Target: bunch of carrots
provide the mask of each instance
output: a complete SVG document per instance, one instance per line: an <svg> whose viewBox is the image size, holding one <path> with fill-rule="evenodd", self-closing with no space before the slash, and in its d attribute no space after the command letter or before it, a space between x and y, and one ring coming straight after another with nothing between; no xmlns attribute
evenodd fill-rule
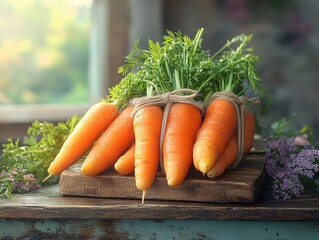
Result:
<svg viewBox="0 0 319 240"><path fill-rule="evenodd" d="M89 176L95 176L112 167L119 173L123 175L134 174L137 188L143 192L142 203L146 192L152 186L161 161L169 187L174 187L180 185L186 177L192 165L201 172L211 178L216 178L236 162L238 150L238 122L236 105L226 98L218 98L210 102L212 95L217 92L229 92L238 97L244 95L247 89L252 89L259 93L264 92L253 64L257 59L246 46L252 36L241 35L228 42L219 51L212 55L201 49L203 29L199 29L193 40L179 33L168 32L164 38L163 45L150 41L148 50L140 50L137 43L119 71L124 76L121 82L112 88L108 97L92 106L76 126L65 142L60 151L48 169L49 176L57 176L85 155L81 169L82 173ZM195 101L203 103L204 112L192 104L180 102L174 102L169 109L163 127L164 105L150 104L137 109L131 100L142 97L152 97L185 88L196 91ZM255 128L255 121L254 112L247 109L243 112L244 154L248 153L252 147ZM239 43L235 50L231 47Z"/></svg>

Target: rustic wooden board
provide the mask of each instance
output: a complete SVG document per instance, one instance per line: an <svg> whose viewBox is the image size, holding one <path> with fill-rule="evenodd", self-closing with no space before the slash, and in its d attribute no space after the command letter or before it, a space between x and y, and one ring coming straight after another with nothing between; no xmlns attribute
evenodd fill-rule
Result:
<svg viewBox="0 0 319 240"><path fill-rule="evenodd" d="M240 203L255 203L263 190L265 181L264 164L264 157L260 149L260 141L257 141L256 146L250 155L246 157L237 169L226 172L220 177L213 180L203 175L195 169L191 169L186 179L180 186L173 188L168 186L164 175L159 171L152 187L146 194L146 200L150 199L155 200L169 200L193 202ZM64 196L78 196L108 198L141 199L142 193L135 187L135 180L133 175L127 176L121 176L113 170L109 170L98 176L92 177L86 176L80 173L80 166L76 165L61 174L60 185L60 193Z"/></svg>
<svg viewBox="0 0 319 240"><path fill-rule="evenodd" d="M319 189L315 190L305 191L300 197L289 200L277 200L273 199L271 186L267 187L259 199L255 204L231 203L226 204L222 203L185 202L177 201L169 201L147 200L144 205L140 205L140 199L133 199L78 197L74 196L66 197L60 195L60 188L56 185L41 188L33 192L24 194L14 194L10 199L0 198L0 219L15 219L20 220L41 219L90 220L95 219L106 220L111 219L115 220L142 219L164 220L168 219L185 220L234 220L257 221L319 221Z"/></svg>

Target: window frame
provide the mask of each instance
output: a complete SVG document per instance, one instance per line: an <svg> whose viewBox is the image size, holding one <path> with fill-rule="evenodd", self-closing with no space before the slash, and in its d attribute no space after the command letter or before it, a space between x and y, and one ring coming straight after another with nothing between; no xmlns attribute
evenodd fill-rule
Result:
<svg viewBox="0 0 319 240"><path fill-rule="evenodd" d="M6 141L9 136L13 139L21 138L25 135L28 128L34 120L54 122L64 121L75 115L81 116L87 111L90 106L104 98L108 93L108 89L115 85L120 81L121 77L116 71L124 62L124 58L129 52L133 43L139 38L141 44L147 45L148 39L161 40L161 36L163 31L162 17L162 0L92 0L92 24L90 36L88 76L89 86L89 102L84 104L46 104L28 105L0 106L0 143Z"/></svg>
<svg viewBox="0 0 319 240"><path fill-rule="evenodd" d="M29 123L36 120L43 121L63 121L73 115L83 115L92 104L98 101L106 95L107 90L110 86L107 81L108 69L107 47L108 43L107 32L108 31L106 22L108 18L109 11L109 1L97 0L92 0L92 12L91 23L92 27L90 35L89 50L88 81L89 100L87 103L71 104L32 104L10 105L6 105L0 106L0 124Z"/></svg>

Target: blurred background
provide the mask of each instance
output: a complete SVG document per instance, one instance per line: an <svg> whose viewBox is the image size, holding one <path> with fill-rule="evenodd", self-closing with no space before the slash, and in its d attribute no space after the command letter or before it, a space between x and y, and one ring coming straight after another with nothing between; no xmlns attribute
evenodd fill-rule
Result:
<svg viewBox="0 0 319 240"><path fill-rule="evenodd" d="M203 48L213 52L222 46L229 39L242 33L254 35L251 45L260 58L257 67L263 81L267 88L271 98L270 107L271 113L260 122L266 130L274 120L295 114L297 128L307 124L312 126L316 135L319 135L319 113L316 106L319 102L317 91L319 84L319 20L318 16L319 2L314 0L198 0L23 0L0 0L0 141L4 141L9 137L17 138L23 135L33 120L62 121L74 114L83 114L89 105L105 96L109 88L122 79L117 70L124 62L124 58L130 51L134 42L139 39L141 48L147 48L148 39L161 42L166 30L179 31L193 38L199 28L204 27Z"/></svg>

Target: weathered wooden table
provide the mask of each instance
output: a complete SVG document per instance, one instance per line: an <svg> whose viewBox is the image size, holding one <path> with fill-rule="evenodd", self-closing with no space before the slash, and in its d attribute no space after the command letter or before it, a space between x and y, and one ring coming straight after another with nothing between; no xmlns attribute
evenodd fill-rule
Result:
<svg viewBox="0 0 319 240"><path fill-rule="evenodd" d="M319 239L319 190L306 193L299 198L287 201L277 201L272 199L267 189L255 204L227 204L163 201L154 201L148 200L145 205L140 205L140 200L109 199L82 197L62 197L59 192L58 184L54 186L47 187L33 193L22 195L15 195L10 199L0 199L0 239Z"/></svg>
<svg viewBox="0 0 319 240"><path fill-rule="evenodd" d="M255 240L262 239L319 239L319 189L304 194L299 198L286 201L277 201L272 199L270 189L266 188L255 203L224 203L147 200L144 205L140 205L140 199L111 199L92 197L77 197L73 196L65 197L61 195L59 185L42 188L34 193L15 195L10 199L0 199L0 239L127 239L194 239L198 240L203 239ZM258 154L258 150L263 148L256 146L254 152Z"/></svg>

